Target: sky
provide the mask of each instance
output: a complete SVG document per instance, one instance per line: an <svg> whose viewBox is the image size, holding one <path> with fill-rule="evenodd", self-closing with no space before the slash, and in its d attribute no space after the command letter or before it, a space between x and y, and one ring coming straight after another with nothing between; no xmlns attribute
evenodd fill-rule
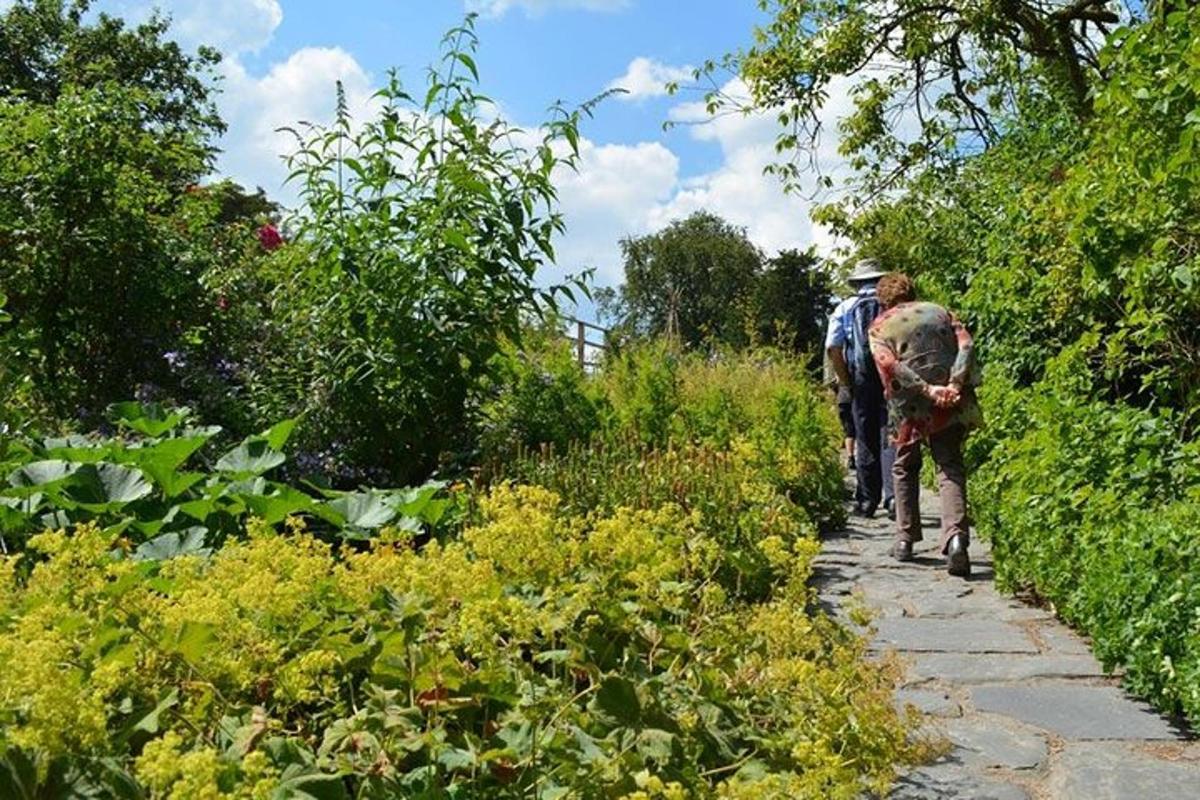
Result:
<svg viewBox="0 0 1200 800"><path fill-rule="evenodd" d="M353 112L365 115L371 95L395 67L409 89L423 88L426 67L436 60L442 34L476 11L481 45L477 60L485 91L511 122L533 129L556 100L573 106L616 86L629 93L606 100L583 126L579 172L560 175L560 199L569 230L558 244L558 276L594 267L598 286L621 282L620 239L653 232L697 210L707 209L742 227L768 255L789 247L829 249L833 241L807 218L811 200L799 195L788 196L762 168L772 161L776 123L771 116L729 117L709 122L695 90L668 97L664 83L688 77L692 66L748 45L762 16L753 0L306 0L101 0L97 7L137 20L154 5L172 17L174 34L187 48L206 43L223 51L221 110L228 124L218 172L287 202L294 200L281 159L290 141L275 130L302 120L327 122L333 114L335 82L344 82ZM691 123L663 130L665 120ZM723 76L732 92L740 87L731 76Z"/></svg>

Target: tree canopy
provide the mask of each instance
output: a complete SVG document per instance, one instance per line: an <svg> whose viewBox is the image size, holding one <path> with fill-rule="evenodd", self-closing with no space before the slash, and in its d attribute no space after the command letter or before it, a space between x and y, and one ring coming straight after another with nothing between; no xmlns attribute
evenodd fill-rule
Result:
<svg viewBox="0 0 1200 800"><path fill-rule="evenodd" d="M790 186L799 186L803 174L815 164L823 136L829 136L829 101L838 94L850 97L852 108L835 132L841 154L849 159L861 192L855 203L862 205L898 184L913 168L955 160L993 145L1003 131L1004 123L1031 95L1061 94L1080 121L1091 115L1091 90L1105 69L1099 55L1108 33L1135 13L1110 0L950 0L759 0L772 18L758 30L754 47L725 59L750 89L749 107L776 112L781 124L777 145L783 157L775 169ZM746 107L744 102L715 91L709 97L712 108Z"/></svg>
<svg viewBox="0 0 1200 800"><path fill-rule="evenodd" d="M812 251L785 250L769 260L748 237L746 231L711 213L701 210L655 234L627 238L621 243L625 258L625 282L620 288L597 292L602 314L615 323L619 331L641 336L666 336L687 347L719 344L740 347L752 344L771 344L794 350L813 350L820 337L831 295L831 277Z"/></svg>
<svg viewBox="0 0 1200 800"><path fill-rule="evenodd" d="M94 0L19 0L0 17L0 95L50 106L67 90L114 86L140 91L143 124L164 133L207 141L226 130L214 103L215 76L213 70L222 56L214 49L205 47L190 55L169 37L169 19L156 12L146 22L132 27L120 18L105 13L91 14Z"/></svg>

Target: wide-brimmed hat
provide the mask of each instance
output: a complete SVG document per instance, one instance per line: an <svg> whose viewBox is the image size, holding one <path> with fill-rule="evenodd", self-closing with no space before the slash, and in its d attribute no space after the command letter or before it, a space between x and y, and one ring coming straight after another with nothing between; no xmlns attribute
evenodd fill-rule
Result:
<svg viewBox="0 0 1200 800"><path fill-rule="evenodd" d="M847 279L850 283L860 283L878 279L882 277L886 274L877 260L869 258L858 261Z"/></svg>

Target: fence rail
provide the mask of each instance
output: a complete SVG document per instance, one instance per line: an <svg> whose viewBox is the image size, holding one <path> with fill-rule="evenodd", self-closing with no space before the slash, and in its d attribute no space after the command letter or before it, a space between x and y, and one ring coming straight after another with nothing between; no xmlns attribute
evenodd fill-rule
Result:
<svg viewBox="0 0 1200 800"><path fill-rule="evenodd" d="M610 331L601 326L571 317L567 322L574 326L574 331L565 331L563 336L575 344L576 359L582 370L594 369L599 366L599 359L588 359L589 348L603 352L609 348L606 341L597 342L588 338L588 331L596 331L606 336Z"/></svg>

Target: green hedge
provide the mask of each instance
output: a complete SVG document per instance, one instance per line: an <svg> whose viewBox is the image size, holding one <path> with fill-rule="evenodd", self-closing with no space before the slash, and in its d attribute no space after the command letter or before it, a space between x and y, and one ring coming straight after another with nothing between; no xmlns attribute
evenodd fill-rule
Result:
<svg viewBox="0 0 1200 800"><path fill-rule="evenodd" d="M992 432L981 436L974 452L990 451L973 488L978 528L993 544L998 583L1006 590L1032 592L1052 605L1061 617L1093 638L1095 652L1108 669L1123 669L1128 687L1165 711L1200 721L1200 551L1200 461L1195 444L1183 444L1171 418L1122 405L1068 399L1055 392L1053 380L1018 392L1002 384L987 391L998 412Z"/></svg>

